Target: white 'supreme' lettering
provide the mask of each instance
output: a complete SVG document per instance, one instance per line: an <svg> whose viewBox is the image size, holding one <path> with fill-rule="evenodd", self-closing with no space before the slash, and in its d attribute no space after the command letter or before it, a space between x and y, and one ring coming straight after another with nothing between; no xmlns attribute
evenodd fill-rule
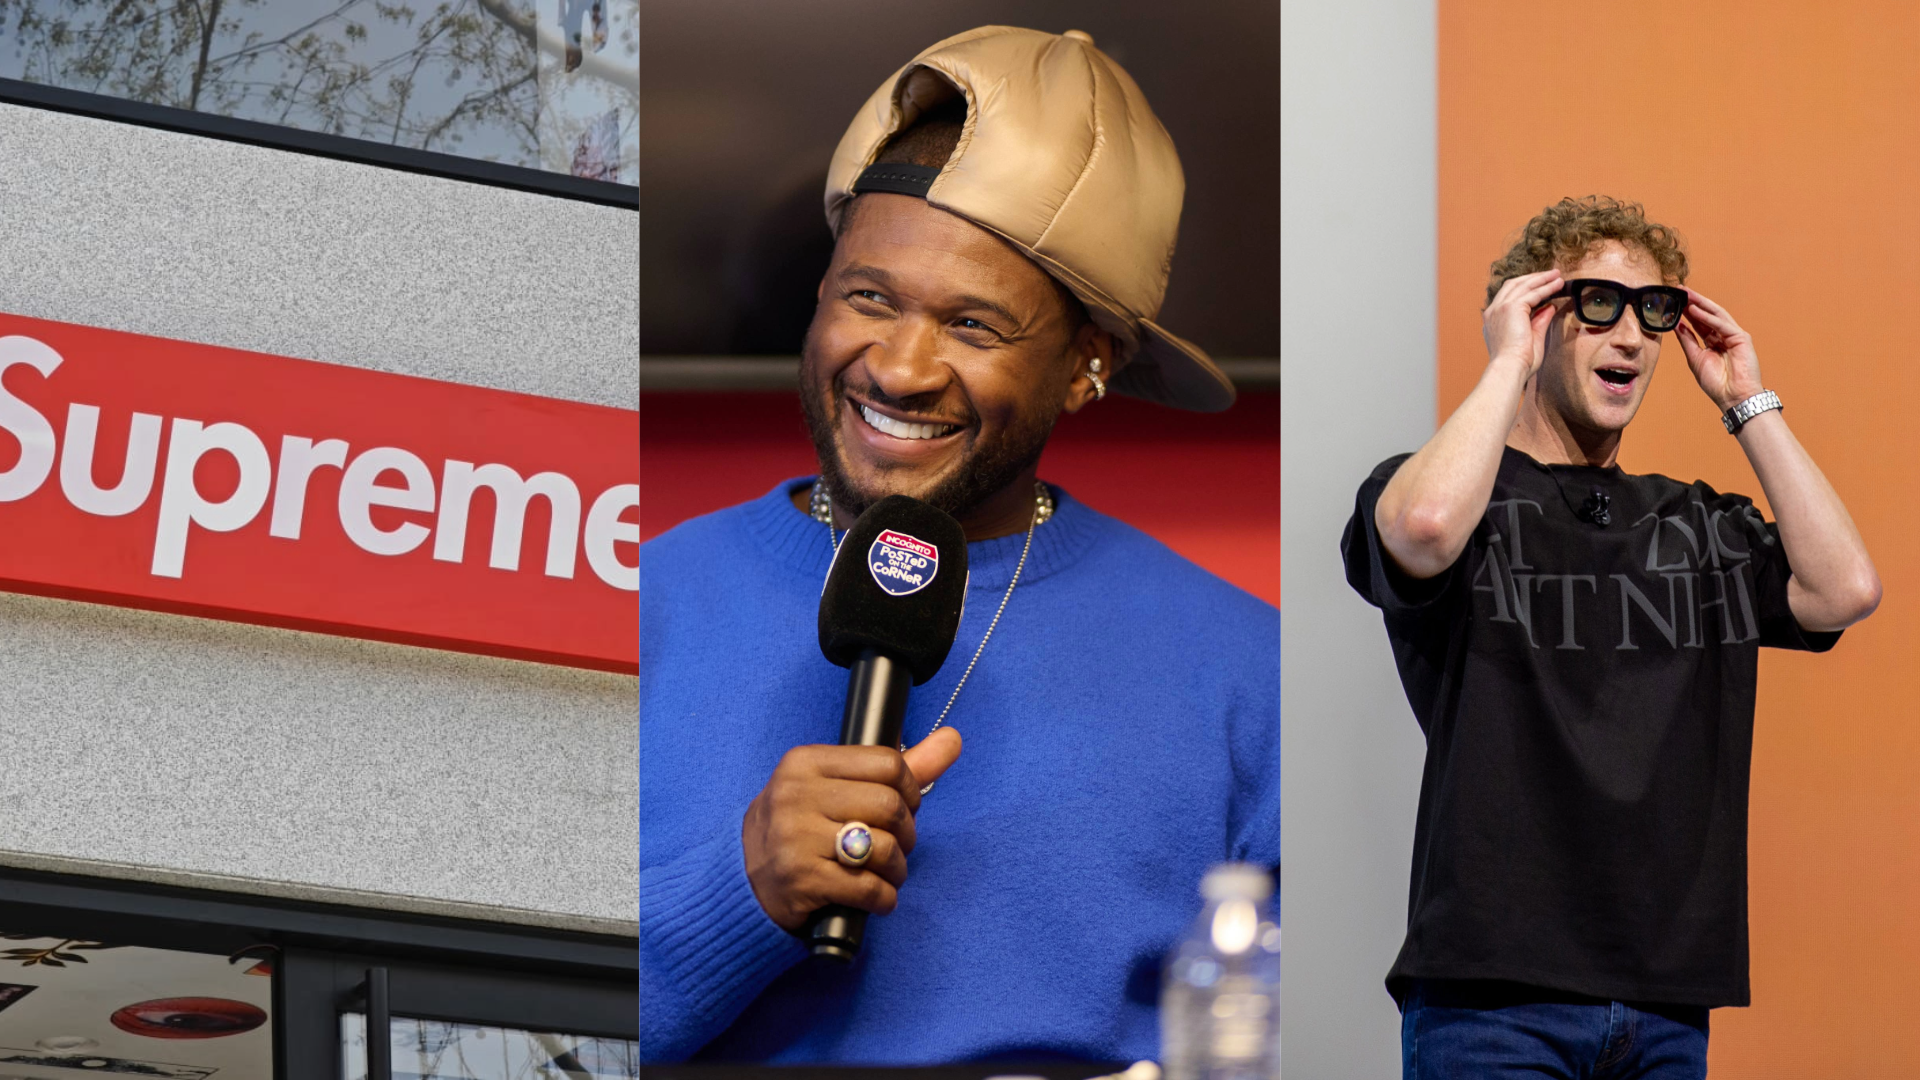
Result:
<svg viewBox="0 0 1920 1080"><path fill-rule="evenodd" d="M545 572L549 577L572 578L580 521L580 498L574 482L559 473L543 472L524 479L513 469L496 463L476 467L467 461L449 460L444 467L441 502L433 555L439 561L463 562L471 497L481 487L492 489L496 506L489 565L495 569L517 570L527 508L534 494L547 498L552 512Z"/></svg>
<svg viewBox="0 0 1920 1080"><path fill-rule="evenodd" d="M151 572L157 576L178 578L182 576L188 531L194 525L216 532L235 531L250 522L265 504L271 485L271 465L264 444L249 428L227 421L204 426L198 421L177 418L172 422ZM194 470L201 457L214 450L226 453L239 465L240 479L233 494L218 502L208 502L195 486Z"/></svg>
<svg viewBox="0 0 1920 1080"><path fill-rule="evenodd" d="M639 541L639 523L619 520L626 509L638 509L639 484L628 484L611 487L595 501L588 514L585 530L585 550L590 567L606 584L622 590L638 592L638 563L628 567L615 556L615 544L623 542L637 545Z"/></svg>
<svg viewBox="0 0 1920 1080"><path fill-rule="evenodd" d="M16 501L34 493L48 476L54 460L56 447L53 431L45 416L6 390L3 382L7 371L20 363L33 367L44 377L49 376L61 365L63 359L52 348L32 338L12 335L0 338L0 428L10 433L20 444L20 458L11 468L0 474L0 502Z"/></svg>
<svg viewBox="0 0 1920 1080"><path fill-rule="evenodd" d="M329 439L316 443L304 437L283 436L269 532L272 536L288 539L298 539L302 528L307 484L314 470L322 466L344 468L349 447L343 440Z"/></svg>
<svg viewBox="0 0 1920 1080"><path fill-rule="evenodd" d="M162 424L160 416L136 412L131 417L128 453L119 480L112 489L101 490L94 481L94 463L99 411L95 406L76 403L69 405L67 424L60 454L60 484L69 504L92 515L113 517L128 515L145 503L151 491L156 467Z"/></svg>
<svg viewBox="0 0 1920 1080"><path fill-rule="evenodd" d="M50 378L64 361L57 351L37 339L14 334L0 338L0 429L20 444L19 459L0 474L0 503L22 500L40 491L58 460L61 492L69 504L91 516L128 516L148 503L158 473L160 494L150 572L159 577L182 578L192 529L231 533L254 521L272 498L269 536L296 541L302 535L309 483L318 468L342 469L336 510L342 530L361 550L392 557L418 550L432 534L432 558L442 562L464 562L472 499L484 487L491 493L494 509L488 566L518 571L527 514L533 497L545 499L550 510L544 574L571 580L582 548L593 574L615 590L638 591L638 568L620 558L621 545L639 545L639 523L622 519L638 507L638 484L617 484L598 494L582 519L582 494L573 479L552 470L524 477L508 465L449 460L443 466L437 496L433 469L416 454L397 447L372 447L349 460L350 446L343 440L283 435L276 464L259 435L241 423L172 419L162 468L159 464L163 417L143 412L130 413L127 457L112 488L100 488L94 470L101 409L94 405L69 401L64 436L59 439L45 415L7 390L3 381L10 368L25 365ZM238 466L239 484L227 498L211 501L195 484L195 467L209 454L224 454ZM412 520L384 529L372 521L373 506L433 515L432 525ZM397 473L398 486L381 481Z"/></svg>
<svg viewBox="0 0 1920 1080"><path fill-rule="evenodd" d="M378 506L432 512L435 499L433 478L426 464L412 453L393 447L377 447L361 453L346 470L340 486L338 505L341 525L353 543L372 554L393 556L408 553L424 542L430 531L425 527L409 521L389 530L381 530L372 523L368 508ZM405 486L397 488L378 483L379 475L390 471L399 473Z"/></svg>

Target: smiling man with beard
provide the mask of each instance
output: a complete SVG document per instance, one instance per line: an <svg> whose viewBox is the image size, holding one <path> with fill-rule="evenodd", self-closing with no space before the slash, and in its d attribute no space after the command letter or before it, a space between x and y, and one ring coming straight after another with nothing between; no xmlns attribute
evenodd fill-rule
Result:
<svg viewBox="0 0 1920 1080"><path fill-rule="evenodd" d="M1276 867L1279 859L1278 612L1037 478L1054 420L1118 392L1199 411L1228 408L1234 390L1204 352L1154 324L1166 286L1184 186L1174 147L1131 79L1086 36L987 26L933 45L882 85L841 140L828 179L827 216L837 241L803 350L801 395L821 476L781 483L761 499L686 523L643 546L641 668L641 970L643 1053L648 1057L913 1063L993 1058L1131 1060L1156 1054L1157 963L1198 909L1196 886L1209 864L1230 860ZM968 537L969 597L952 660L909 700L906 749L818 745L836 731L847 675L820 657L814 628L821 586L841 533L872 502L901 492L951 512ZM830 902L872 911L861 958L850 968L810 958L794 931ZM859 867L835 859L838 832L856 820L871 826L871 851Z"/></svg>

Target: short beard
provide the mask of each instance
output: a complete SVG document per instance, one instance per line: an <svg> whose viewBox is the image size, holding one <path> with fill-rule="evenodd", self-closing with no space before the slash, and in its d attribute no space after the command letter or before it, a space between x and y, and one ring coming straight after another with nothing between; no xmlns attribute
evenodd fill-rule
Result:
<svg viewBox="0 0 1920 1080"><path fill-rule="evenodd" d="M951 472L925 492L905 492L940 509L959 520L1014 483L1040 460L1059 409L1041 409L1037 415L1023 420L991 443L976 444ZM839 379L823 387L809 376L808 350L803 347L801 404L828 494L836 505L856 517L889 492L860 490L843 470L834 409L828 406L828 398L846 405ZM869 390L870 395L884 400L884 396Z"/></svg>

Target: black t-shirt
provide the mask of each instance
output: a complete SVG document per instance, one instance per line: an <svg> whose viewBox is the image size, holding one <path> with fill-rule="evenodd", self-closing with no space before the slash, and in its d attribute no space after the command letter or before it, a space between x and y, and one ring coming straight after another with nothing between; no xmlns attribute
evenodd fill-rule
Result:
<svg viewBox="0 0 1920 1080"><path fill-rule="evenodd" d="M1382 611L1404 690L1428 741L1416 827L1407 938L1387 980L1397 1000L1410 979L1493 979L1619 1000L1712 1006L1749 1003L1746 838L1757 650L1762 645L1824 652L1840 635L1799 629L1787 605L1788 562L1777 532L1744 497L1614 468L1546 466L1511 448L1505 450L1488 510L1459 560L1437 577L1418 581L1401 572L1381 546L1374 519L1376 499L1407 454L1387 460L1361 486L1342 544L1349 584ZM1605 528L1578 516L1596 490L1608 496Z"/></svg>

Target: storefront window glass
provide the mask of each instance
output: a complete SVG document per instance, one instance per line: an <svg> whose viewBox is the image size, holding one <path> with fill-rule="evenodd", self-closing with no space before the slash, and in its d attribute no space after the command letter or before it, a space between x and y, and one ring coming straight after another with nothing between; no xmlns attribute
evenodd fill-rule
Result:
<svg viewBox="0 0 1920 1080"><path fill-rule="evenodd" d="M634 1041L395 1017L389 1026L393 1080L639 1080L639 1046ZM351 1013L342 1015L343 1080L367 1080L365 1015Z"/></svg>
<svg viewBox="0 0 1920 1080"><path fill-rule="evenodd" d="M638 0L130 0L0 0L0 77L325 133L620 183L638 184Z"/></svg>
<svg viewBox="0 0 1920 1080"><path fill-rule="evenodd" d="M82 938L0 931L0 1078L10 1080L92 1073L187 1080L234 1076L263 1077L271 1074L271 966L256 958L124 945Z"/></svg>

